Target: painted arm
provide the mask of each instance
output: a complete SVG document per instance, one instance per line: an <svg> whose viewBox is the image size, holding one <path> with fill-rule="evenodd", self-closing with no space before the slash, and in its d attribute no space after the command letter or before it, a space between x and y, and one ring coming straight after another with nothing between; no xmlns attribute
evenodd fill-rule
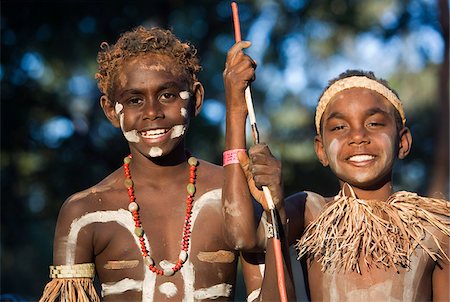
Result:
<svg viewBox="0 0 450 302"><path fill-rule="evenodd" d="M235 44L229 51L227 55L226 66L223 73L227 108L226 115L226 125L225 150L240 149L246 149L246 140L245 131L247 112L244 92L249 83L254 79L255 65L252 59L243 53L243 49L250 46L250 42L243 41ZM224 181L222 200L225 223L227 227L225 236L230 246L238 250L246 250L254 248L256 244L256 221L254 215L254 209L250 191L248 187L246 178L239 164L231 164L224 167L225 176Z"/></svg>
<svg viewBox="0 0 450 302"><path fill-rule="evenodd" d="M87 231L88 227L84 228L81 232L78 232L77 223L84 212L83 202L69 199L64 204L59 213L54 239L53 258L53 264L50 268L50 276L52 280L48 282L39 301L42 302L49 302L58 301L62 298L69 302L79 301L84 302L94 301L95 302L100 300L93 284L93 280L95 276L95 269L93 261L92 236L92 232Z"/></svg>

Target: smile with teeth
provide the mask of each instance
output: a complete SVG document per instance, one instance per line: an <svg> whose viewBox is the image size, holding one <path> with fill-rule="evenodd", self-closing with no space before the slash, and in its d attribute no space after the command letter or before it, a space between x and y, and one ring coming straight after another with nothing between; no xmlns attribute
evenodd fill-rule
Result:
<svg viewBox="0 0 450 302"><path fill-rule="evenodd" d="M156 139L165 135L169 130L170 129L155 129L151 130L141 131L139 132L142 137L148 139Z"/></svg>
<svg viewBox="0 0 450 302"><path fill-rule="evenodd" d="M362 162L371 160L375 158L373 155L354 155L349 158L348 161L355 162Z"/></svg>

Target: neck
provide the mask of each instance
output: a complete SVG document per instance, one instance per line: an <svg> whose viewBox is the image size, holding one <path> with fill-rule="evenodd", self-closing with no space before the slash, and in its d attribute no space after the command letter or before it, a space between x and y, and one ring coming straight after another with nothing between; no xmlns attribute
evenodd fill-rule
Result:
<svg viewBox="0 0 450 302"><path fill-rule="evenodd" d="M392 183L388 182L383 185L379 187L363 188L353 185L346 183L341 182L341 188L347 196L351 196L351 188L358 199L369 200L376 200L385 201L394 193Z"/></svg>
<svg viewBox="0 0 450 302"><path fill-rule="evenodd" d="M130 168L132 171L134 179L138 180L146 179L151 182L154 183L158 181L163 181L168 178L174 178L174 176L184 174L184 170L188 168L187 159L188 157L183 145L183 148L178 148L169 154L153 158L143 154L135 149L130 148L133 159L130 164Z"/></svg>

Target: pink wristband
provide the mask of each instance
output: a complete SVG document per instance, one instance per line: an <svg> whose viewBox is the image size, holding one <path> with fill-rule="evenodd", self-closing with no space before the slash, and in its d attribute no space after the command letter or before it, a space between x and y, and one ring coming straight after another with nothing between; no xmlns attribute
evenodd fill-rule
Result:
<svg viewBox="0 0 450 302"><path fill-rule="evenodd" d="M240 163L239 162L237 155L239 151L246 151L246 149L232 149L223 152L223 165L224 167L230 164Z"/></svg>

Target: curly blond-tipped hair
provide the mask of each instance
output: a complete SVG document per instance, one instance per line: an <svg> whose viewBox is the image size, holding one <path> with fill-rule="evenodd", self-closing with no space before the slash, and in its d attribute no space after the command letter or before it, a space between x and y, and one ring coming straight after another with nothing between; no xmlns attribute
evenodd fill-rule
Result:
<svg viewBox="0 0 450 302"><path fill-rule="evenodd" d="M145 29L142 25L121 35L115 44L110 45L106 42L101 43L99 52L97 57L98 67L98 71L95 76L100 91L110 99L113 91L115 78L120 67L126 59L150 53L163 54L174 58L184 72L188 80L194 82L198 80L197 76L201 69L196 48L188 42L182 42L169 30L158 28Z"/></svg>

